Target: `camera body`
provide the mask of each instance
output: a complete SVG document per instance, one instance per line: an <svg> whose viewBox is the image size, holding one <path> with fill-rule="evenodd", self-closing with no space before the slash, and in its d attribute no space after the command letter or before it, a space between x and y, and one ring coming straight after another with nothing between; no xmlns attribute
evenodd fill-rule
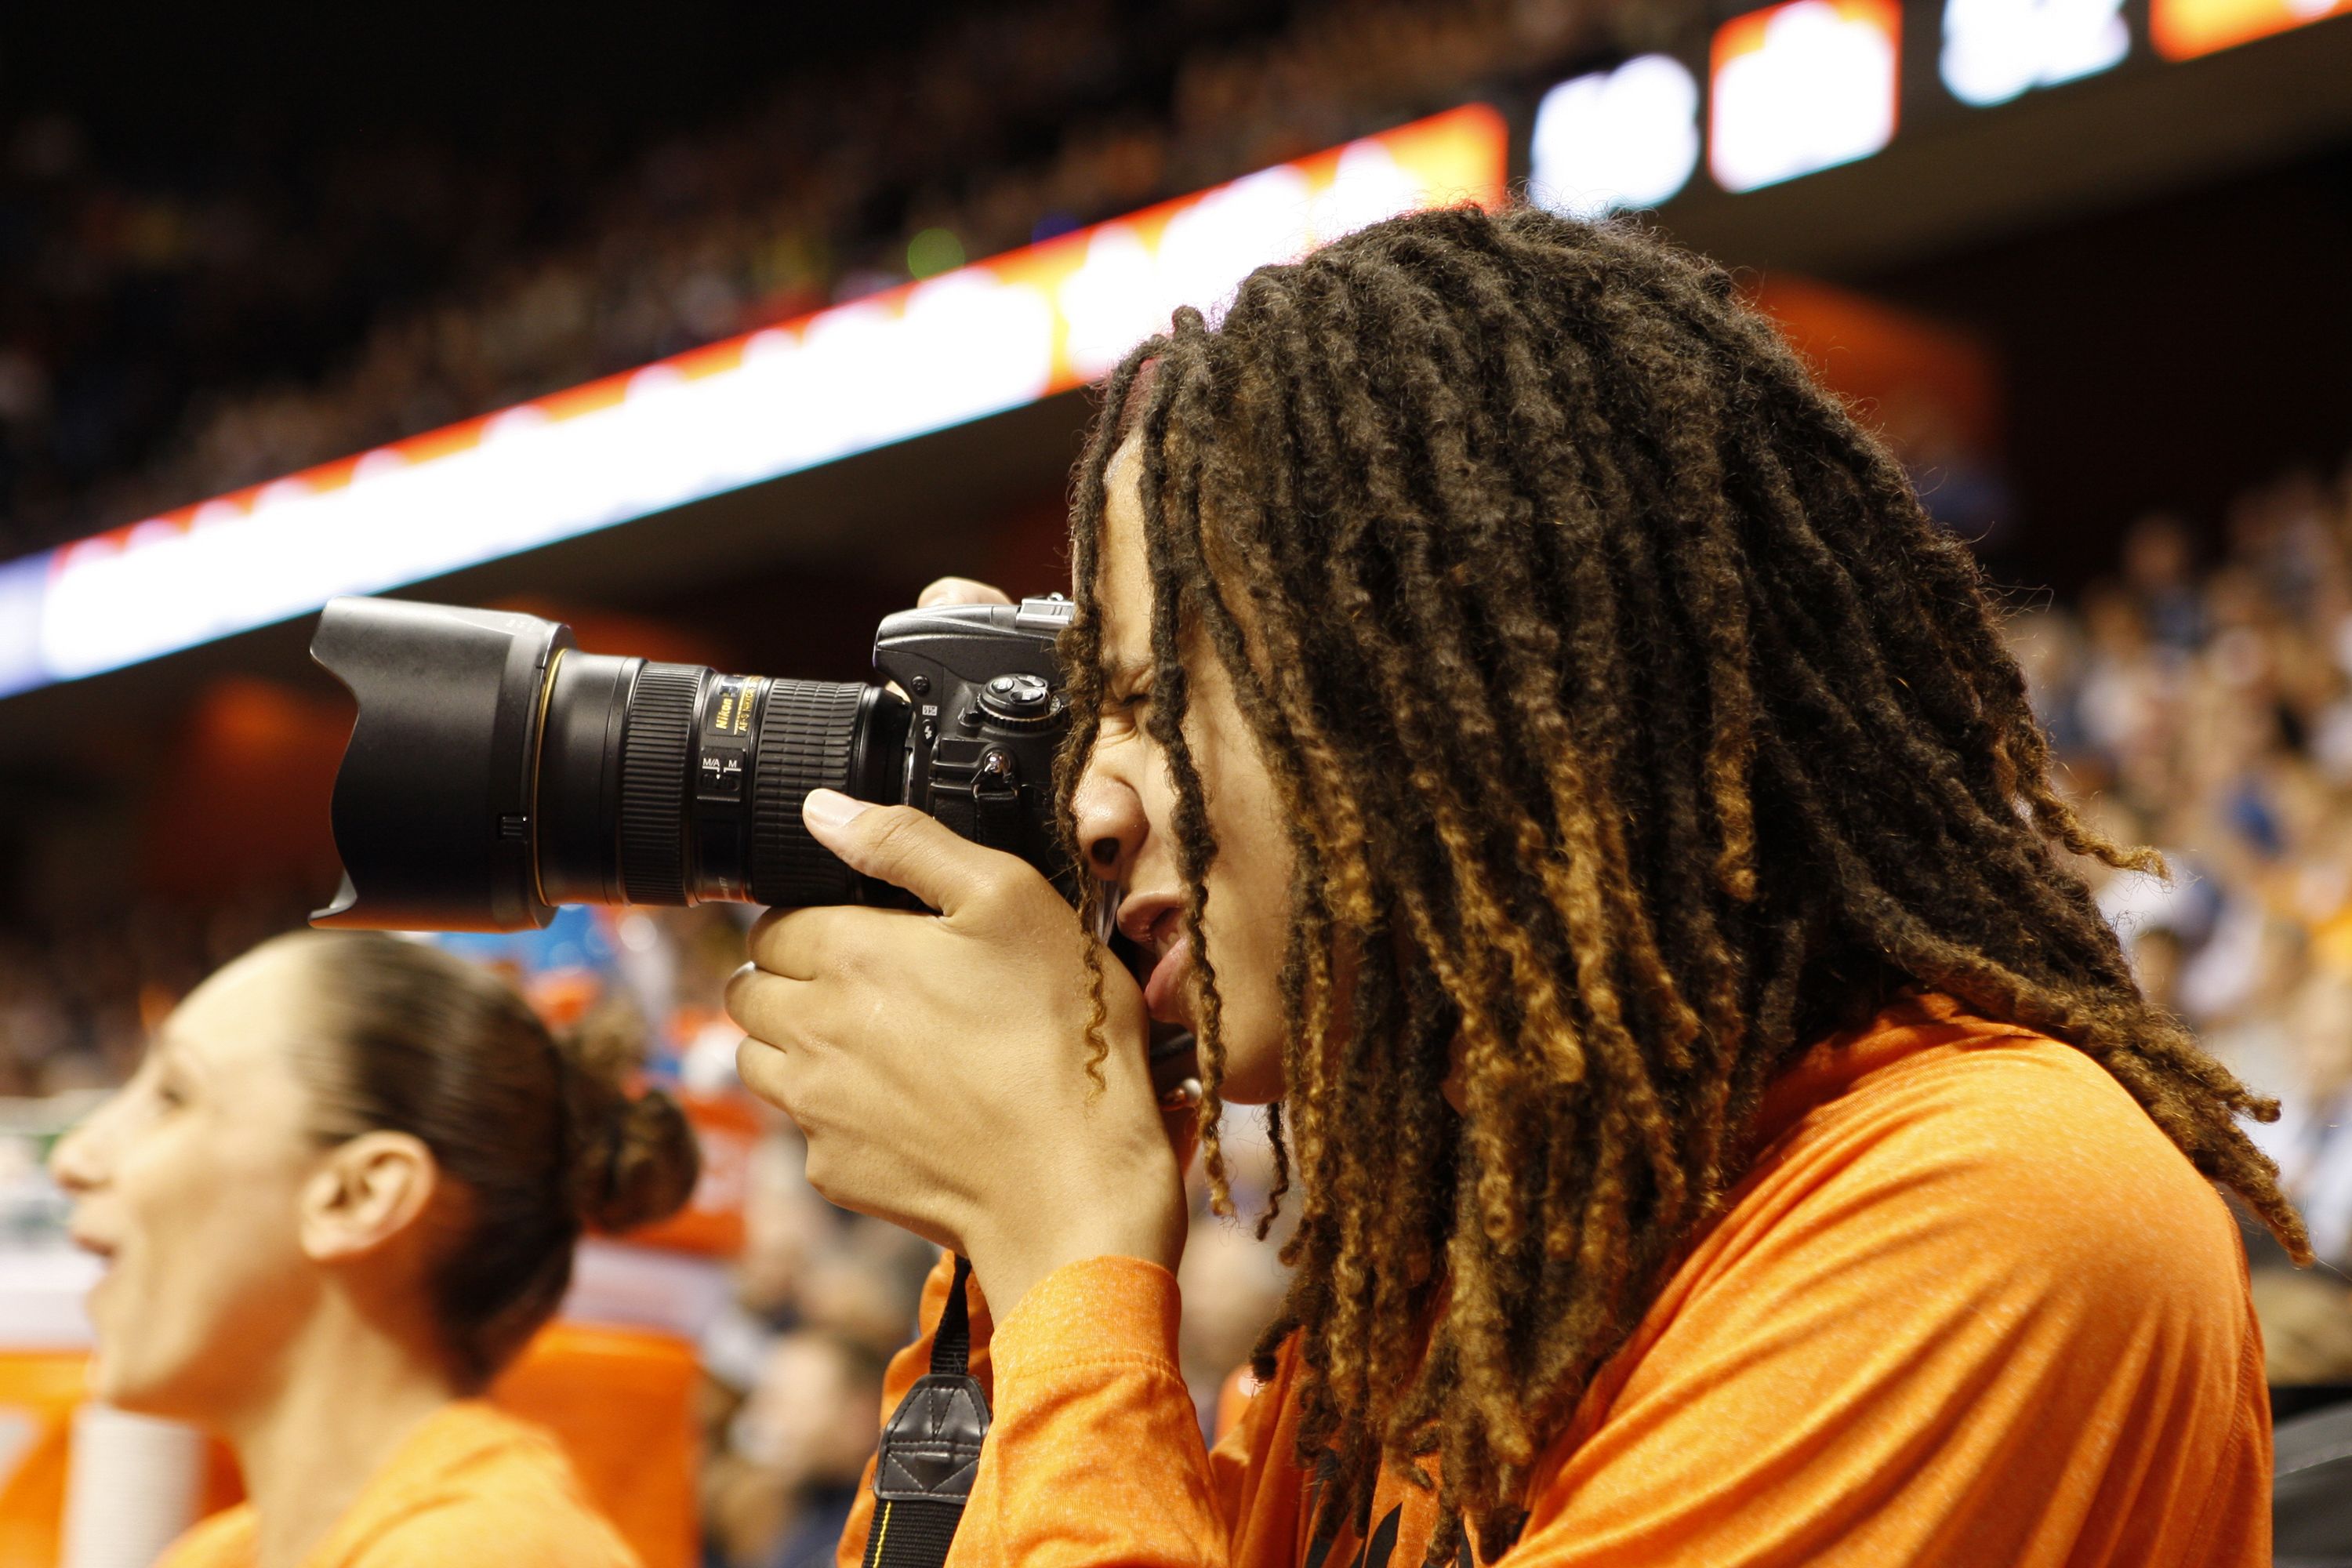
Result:
<svg viewBox="0 0 2352 1568"><path fill-rule="evenodd" d="M905 694L910 710L900 800L929 814L967 839L1022 857L1054 879L1067 897L1075 891L1075 868L1062 863L1053 819L1053 768L1068 723L1067 700L1053 648L1073 611L1069 600L1055 596L1025 600L1016 605L955 605L896 613L877 630L875 669ZM906 901L905 894L867 882L866 901Z"/></svg>
<svg viewBox="0 0 2352 1568"><path fill-rule="evenodd" d="M313 658L353 691L360 710L336 784L331 815L345 884L313 924L378 929L502 931L546 925L560 903L688 904L719 900L791 905L914 902L900 890L857 876L808 835L800 810L809 790L830 787L876 803L913 805L970 839L1024 858L1072 896L1076 877L1054 831L1052 767L1070 717L1054 647L1073 606L1058 595L1008 605L950 605L893 614L877 629L873 659L881 685L796 680L582 652L564 626L523 615L349 596L329 603L312 643Z"/></svg>

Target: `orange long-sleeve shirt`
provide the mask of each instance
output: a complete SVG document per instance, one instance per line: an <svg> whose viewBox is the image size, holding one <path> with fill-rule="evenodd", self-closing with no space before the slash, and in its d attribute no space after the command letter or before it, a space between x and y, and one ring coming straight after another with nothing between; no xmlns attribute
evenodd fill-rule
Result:
<svg viewBox="0 0 2352 1568"><path fill-rule="evenodd" d="M451 1403L423 1422L304 1560L304 1568L457 1568L460 1565L498 1564L502 1568L640 1568L637 1556L585 1499L565 1456L549 1435L478 1400ZM250 1502L226 1510L202 1522L167 1551L158 1568L254 1568L257 1521Z"/></svg>
<svg viewBox="0 0 2352 1568"><path fill-rule="evenodd" d="M1776 1084L1761 1113L1765 1149L1716 1226L1696 1244L1536 1468L1526 1528L1502 1561L1527 1568L1933 1564L1958 1568L2251 1568L2269 1563L2270 1432L2259 1342L2235 1228L2218 1195L2105 1071L2074 1048L1930 996L1901 999L1862 1032L1823 1043ZM1176 1360L1177 1289L1167 1270L1131 1258L1068 1265L1037 1284L1001 1328L975 1312L976 1373L992 1386L995 1419L950 1560L959 1568L1415 1568L1435 1523L1432 1491L1385 1477L1364 1531L1310 1554L1307 1479L1294 1460L1296 1345L1235 1429L1207 1452ZM886 1410L925 1367L929 1329L892 1366ZM842 1541L841 1568L856 1568L871 1515L870 1493ZM926 1293L924 1323L936 1323L949 1282L944 1265Z"/></svg>

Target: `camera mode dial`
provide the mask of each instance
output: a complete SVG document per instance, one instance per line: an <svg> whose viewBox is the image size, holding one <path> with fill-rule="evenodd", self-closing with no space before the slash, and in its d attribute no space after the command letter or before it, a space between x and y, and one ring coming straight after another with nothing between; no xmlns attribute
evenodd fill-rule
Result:
<svg viewBox="0 0 2352 1568"><path fill-rule="evenodd" d="M1057 719L1064 702L1046 679L1034 674L1017 672L996 675L981 690L979 700L982 710L1001 727L1018 731L1042 729Z"/></svg>

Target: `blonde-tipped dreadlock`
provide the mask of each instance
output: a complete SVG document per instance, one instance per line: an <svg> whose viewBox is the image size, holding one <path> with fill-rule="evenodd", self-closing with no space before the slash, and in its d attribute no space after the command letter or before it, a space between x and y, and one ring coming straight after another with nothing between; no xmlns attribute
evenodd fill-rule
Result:
<svg viewBox="0 0 2352 1568"><path fill-rule="evenodd" d="M1223 1198L1214 1135L1223 1060L1215 974L1199 929L1213 844L1188 746L1180 633L1193 633L1224 665L1288 810L1297 868L1284 979L1288 1157L1302 1194L1290 1295L1260 1354L1298 1335L1303 1458L1335 1456L1323 1502L1350 1516L1368 1506L1380 1463L1439 1455L1442 1520L1470 1519L1490 1547L1507 1532L1530 1464L1742 1173L1760 1091L1797 1051L1912 984L2070 1041L2106 1068L2201 1171L2237 1191L2299 1257L2302 1228L2235 1118L2275 1114L2140 997L2113 935L2056 847L2121 867L2154 863L2097 838L2052 788L2045 743L1970 555L1928 521L1899 468L1734 295L1728 277L1627 228L1468 207L1392 219L1247 279L1218 327L1189 310L1113 374L1074 499L1076 617L1064 647L1080 721L1062 769L1063 805L1092 743L1103 680L1096 584L1108 462L1123 439L1139 437L1157 685L1149 721L1177 786L1173 834L1199 973L1206 1152ZM1460 1544L1450 1521L1429 1547L1435 1564Z"/></svg>

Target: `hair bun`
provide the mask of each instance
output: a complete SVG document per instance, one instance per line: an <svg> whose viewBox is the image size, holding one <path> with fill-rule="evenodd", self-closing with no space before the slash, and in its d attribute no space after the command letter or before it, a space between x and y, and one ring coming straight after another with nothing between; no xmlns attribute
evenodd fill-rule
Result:
<svg viewBox="0 0 2352 1568"><path fill-rule="evenodd" d="M616 1124L606 1142L607 1156L593 1184L583 1184L582 1215L590 1227L615 1233L666 1217L684 1206L694 1190L699 1172L698 1144L690 1123L675 1099L660 1090L623 1098Z"/></svg>
<svg viewBox="0 0 2352 1568"><path fill-rule="evenodd" d="M690 1197L699 1173L699 1150L692 1127L676 1100L658 1089L633 1092L628 1084L639 1059L641 1033L618 1023L612 1009L601 1009L557 1039L570 1128L568 1179L575 1211L585 1226L614 1233L656 1221L677 1212Z"/></svg>

